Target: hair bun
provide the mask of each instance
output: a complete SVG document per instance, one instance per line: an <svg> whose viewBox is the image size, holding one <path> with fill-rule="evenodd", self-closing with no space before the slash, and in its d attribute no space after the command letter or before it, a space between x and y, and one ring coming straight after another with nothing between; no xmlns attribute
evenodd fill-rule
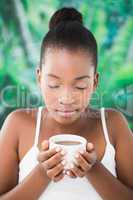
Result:
<svg viewBox="0 0 133 200"><path fill-rule="evenodd" d="M62 8L56 11L52 16L49 23L49 29L52 29L56 27L58 23L59 24L61 22L76 21L82 24L83 26L83 18L81 13L74 8L69 8L66 7Z"/></svg>

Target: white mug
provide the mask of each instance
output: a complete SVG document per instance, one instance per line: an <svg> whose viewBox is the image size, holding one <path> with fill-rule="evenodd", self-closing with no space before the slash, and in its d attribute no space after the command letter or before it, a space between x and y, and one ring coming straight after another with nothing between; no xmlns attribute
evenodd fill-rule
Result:
<svg viewBox="0 0 133 200"><path fill-rule="evenodd" d="M73 162L76 162L75 156L77 152L84 150L86 150L87 140L83 137L77 135L71 134L57 134L59 135L55 135L49 138L49 148L51 149L57 147L61 147L61 149L63 149L66 153L65 157L66 163L64 167L64 169L70 169L72 163L73 165Z"/></svg>

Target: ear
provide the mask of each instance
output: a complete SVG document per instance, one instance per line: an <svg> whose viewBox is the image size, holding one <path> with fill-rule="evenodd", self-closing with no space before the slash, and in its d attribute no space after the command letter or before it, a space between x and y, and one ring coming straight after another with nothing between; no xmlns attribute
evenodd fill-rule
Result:
<svg viewBox="0 0 133 200"><path fill-rule="evenodd" d="M41 80L41 70L39 66L37 66L36 69L36 79L39 86L40 88Z"/></svg>
<svg viewBox="0 0 133 200"><path fill-rule="evenodd" d="M95 91L98 85L99 81L99 73L97 71L94 76L94 83L93 90Z"/></svg>

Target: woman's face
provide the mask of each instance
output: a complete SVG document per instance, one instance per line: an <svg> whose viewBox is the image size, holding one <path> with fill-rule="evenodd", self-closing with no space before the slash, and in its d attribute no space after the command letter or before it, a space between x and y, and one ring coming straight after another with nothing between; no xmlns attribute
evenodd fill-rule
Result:
<svg viewBox="0 0 133 200"><path fill-rule="evenodd" d="M42 95L46 106L49 112L54 119L58 122L62 124L69 124L77 120L80 116L85 110L89 103L91 96L95 89L97 85L98 81L98 74L94 74L94 66L92 66L91 56L87 53L81 50L72 51L64 48L60 49L61 48L49 48L45 53L44 61L41 62L43 63L41 71L38 67L37 70L37 76L41 90Z"/></svg>

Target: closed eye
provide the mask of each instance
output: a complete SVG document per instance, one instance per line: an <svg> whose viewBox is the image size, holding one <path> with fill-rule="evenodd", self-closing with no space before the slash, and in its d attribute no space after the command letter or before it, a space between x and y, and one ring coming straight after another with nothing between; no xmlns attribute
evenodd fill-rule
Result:
<svg viewBox="0 0 133 200"><path fill-rule="evenodd" d="M82 90L83 90L87 88L87 87L82 88L78 87L75 88Z"/></svg>
<svg viewBox="0 0 133 200"><path fill-rule="evenodd" d="M76 87L76 89L83 90L87 88L88 87ZM59 88L59 86L52 86L48 85L49 88L53 88L54 89L55 88Z"/></svg>
<svg viewBox="0 0 133 200"><path fill-rule="evenodd" d="M58 88L60 86L52 86L48 85L49 88Z"/></svg>

